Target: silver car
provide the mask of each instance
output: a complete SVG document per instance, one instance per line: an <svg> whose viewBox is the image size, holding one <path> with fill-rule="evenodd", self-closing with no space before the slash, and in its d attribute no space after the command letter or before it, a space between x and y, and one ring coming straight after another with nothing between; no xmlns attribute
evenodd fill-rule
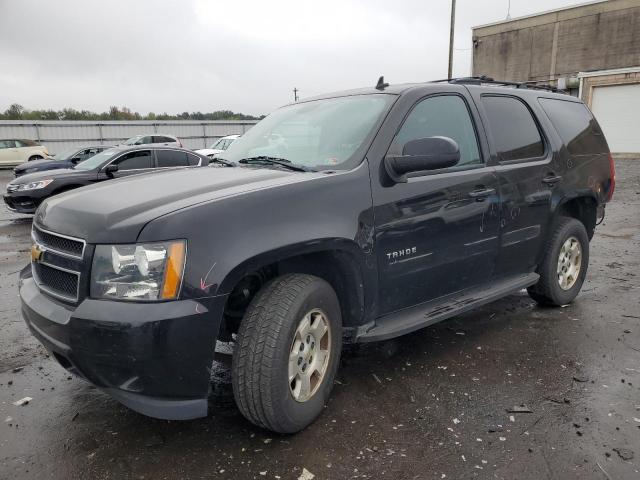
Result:
<svg viewBox="0 0 640 480"><path fill-rule="evenodd" d="M176 137L172 135L164 134L141 134L132 137L125 141L122 145L126 145L131 146L135 145L152 144L157 145L170 146L182 148L183 146L180 140Z"/></svg>

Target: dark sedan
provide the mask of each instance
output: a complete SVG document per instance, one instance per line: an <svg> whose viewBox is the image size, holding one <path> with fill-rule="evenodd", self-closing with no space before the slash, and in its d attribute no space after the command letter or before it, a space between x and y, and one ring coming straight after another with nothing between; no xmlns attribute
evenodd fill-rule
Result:
<svg viewBox="0 0 640 480"><path fill-rule="evenodd" d="M113 147L95 155L71 168L45 171L27 174L14 180L7 185L7 191L3 197L8 209L21 213L33 213L44 199L69 190L107 180L137 174L141 174L164 169L204 166L208 165L209 159L205 156L180 148L146 145L133 147L129 146Z"/></svg>
<svg viewBox="0 0 640 480"><path fill-rule="evenodd" d="M51 158L40 160L36 160L24 163L14 168L14 173L16 177L31 173L48 170L72 168L77 164L103 151L113 147L106 145L75 147L64 151Z"/></svg>

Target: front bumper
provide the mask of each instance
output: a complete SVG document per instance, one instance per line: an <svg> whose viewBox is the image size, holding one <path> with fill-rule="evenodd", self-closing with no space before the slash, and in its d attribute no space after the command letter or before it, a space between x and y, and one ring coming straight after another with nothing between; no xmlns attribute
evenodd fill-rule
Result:
<svg viewBox="0 0 640 480"><path fill-rule="evenodd" d="M210 379L210 373L218 331L226 297L221 296L204 299L175 301L160 303L136 303L86 299L75 307L55 300L40 291L32 278L29 267L22 271L19 286L23 316L30 330L65 369L85 379L133 410L155 418L179 420L206 416Z"/></svg>
<svg viewBox="0 0 640 480"><path fill-rule="evenodd" d="M29 214L33 214L41 201L41 199L34 199L34 198L22 195L22 196L11 194L3 194L3 199L8 209L12 211L22 213Z"/></svg>

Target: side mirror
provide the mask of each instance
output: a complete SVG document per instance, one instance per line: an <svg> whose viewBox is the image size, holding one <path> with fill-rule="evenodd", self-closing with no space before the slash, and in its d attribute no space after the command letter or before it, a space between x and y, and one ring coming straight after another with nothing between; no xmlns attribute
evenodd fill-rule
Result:
<svg viewBox="0 0 640 480"><path fill-rule="evenodd" d="M81 162L83 160L79 157L75 157L70 160L73 164L77 164Z"/></svg>
<svg viewBox="0 0 640 480"><path fill-rule="evenodd" d="M114 173L118 171L118 165L113 164L109 164L111 165L106 166L103 171L107 176L112 177Z"/></svg>
<svg viewBox="0 0 640 480"><path fill-rule="evenodd" d="M406 174L413 172L446 168L454 166L460 161L460 153L458 145L455 141L447 137L435 136L410 141L405 144L402 151L402 155L398 156L391 155L384 158L384 162L385 170L394 182L398 183L407 182Z"/></svg>

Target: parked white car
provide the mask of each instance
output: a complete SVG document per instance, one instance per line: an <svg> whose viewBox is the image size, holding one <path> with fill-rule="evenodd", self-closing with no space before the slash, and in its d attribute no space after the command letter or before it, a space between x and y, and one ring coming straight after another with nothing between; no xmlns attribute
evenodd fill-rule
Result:
<svg viewBox="0 0 640 480"><path fill-rule="evenodd" d="M46 147L42 146L31 140L21 139L4 139L0 141L0 165L7 166L12 165L17 165L28 161L44 159L49 157L49 153Z"/></svg>
<svg viewBox="0 0 640 480"><path fill-rule="evenodd" d="M176 137L172 135L164 134L140 134L142 135L137 135L126 140L122 145L128 145L132 146L135 145L152 144L157 145L170 146L182 148L183 146L180 140Z"/></svg>
<svg viewBox="0 0 640 480"><path fill-rule="evenodd" d="M237 139L242 135L229 135L219 139L212 145L208 148L204 149L196 150L196 152L209 157L212 157L219 154L224 151Z"/></svg>

